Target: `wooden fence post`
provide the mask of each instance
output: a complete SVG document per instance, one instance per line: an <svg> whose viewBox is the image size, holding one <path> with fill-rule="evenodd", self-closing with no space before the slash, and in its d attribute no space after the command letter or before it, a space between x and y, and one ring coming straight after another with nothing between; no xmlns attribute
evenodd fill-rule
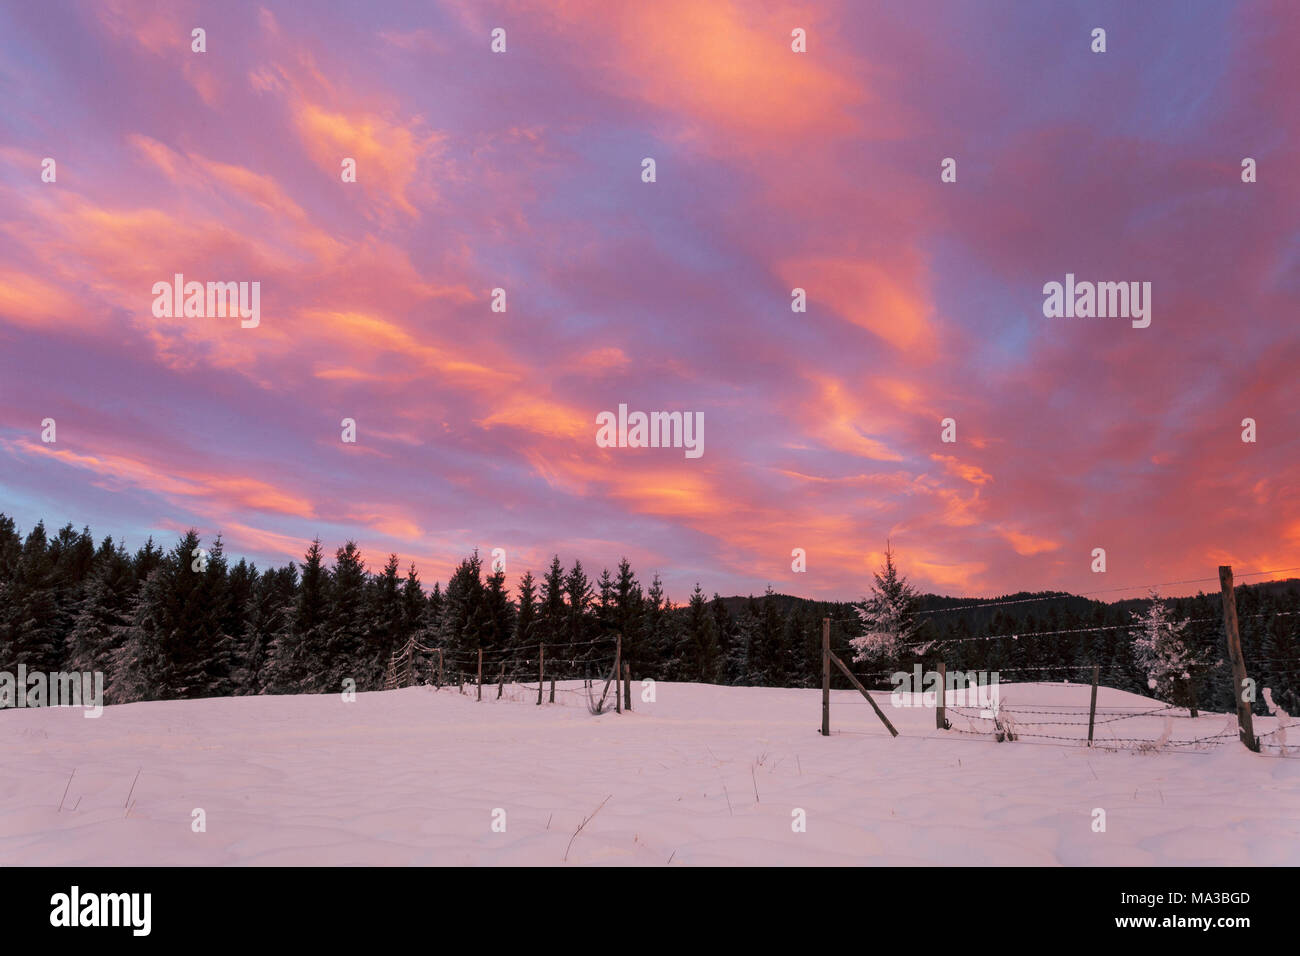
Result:
<svg viewBox="0 0 1300 956"><path fill-rule="evenodd" d="M939 678L936 705L936 729L945 730L949 727L946 717L946 662L941 659L938 663L938 672Z"/></svg>
<svg viewBox="0 0 1300 956"><path fill-rule="evenodd" d="M1248 749L1258 752L1259 744L1253 733L1253 722L1251 704L1243 699L1243 691L1247 677L1241 648L1232 571L1231 566L1219 566L1219 574L1223 599L1223 609L1229 654L1233 671L1234 693L1238 717L1240 739Z"/></svg>
<svg viewBox="0 0 1300 956"><path fill-rule="evenodd" d="M543 695L545 679L544 674L544 644L539 644L539 686L537 704L539 707L543 702Z"/></svg>
<svg viewBox="0 0 1300 956"><path fill-rule="evenodd" d="M876 703L868 691L840 658L832 653L827 654L831 662L835 664L854 687L861 693L890 732L893 737L897 737L899 733Z"/></svg>
<svg viewBox="0 0 1300 956"><path fill-rule="evenodd" d="M550 681L549 703L555 703L556 680L553 675Z"/></svg>
<svg viewBox="0 0 1300 956"><path fill-rule="evenodd" d="M443 664L443 652L441 648L438 651L438 689L440 689L444 677Z"/></svg>
<svg viewBox="0 0 1300 956"><path fill-rule="evenodd" d="M622 694L619 693L619 682L621 674L621 648L622 636L620 632L616 639L616 655L614 667L616 712L622 714Z"/></svg>
<svg viewBox="0 0 1300 956"><path fill-rule="evenodd" d="M624 685L625 697L624 701L625 709L630 712L632 710L630 684L630 664L627 660L623 662L624 671Z"/></svg>
<svg viewBox="0 0 1300 956"><path fill-rule="evenodd" d="M830 665L830 617L823 618L822 639L823 673L822 692L822 718L821 735L829 736Z"/></svg>
<svg viewBox="0 0 1300 956"><path fill-rule="evenodd" d="M482 649L481 646L478 650L477 679L477 698L480 702L482 698L481 692L482 688Z"/></svg>
<svg viewBox="0 0 1300 956"><path fill-rule="evenodd" d="M1088 747L1093 745L1095 717L1098 685L1099 681L1099 664L1094 664L1093 670L1091 692L1091 698L1088 731Z"/></svg>
<svg viewBox="0 0 1300 956"><path fill-rule="evenodd" d="M501 699L503 693L504 679L505 663L503 659L500 666L498 691L498 695L497 699Z"/></svg>

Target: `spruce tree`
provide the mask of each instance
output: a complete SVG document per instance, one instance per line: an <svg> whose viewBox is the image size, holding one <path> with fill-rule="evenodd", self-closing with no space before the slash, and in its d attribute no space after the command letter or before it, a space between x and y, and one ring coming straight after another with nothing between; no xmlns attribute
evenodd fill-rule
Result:
<svg viewBox="0 0 1300 956"><path fill-rule="evenodd" d="M78 672L100 672L104 674L106 687L113 683L110 670L115 655L125 638L131 600L135 589L135 577L130 556L121 545L114 547L109 537L100 548L95 567L77 604L68 641L67 669Z"/></svg>
<svg viewBox="0 0 1300 956"><path fill-rule="evenodd" d="M633 674L640 676L646 666L645 655L641 640L641 621L643 594L626 557L620 560L617 577L613 586L613 628L622 635L623 658L628 664Z"/></svg>
<svg viewBox="0 0 1300 956"><path fill-rule="evenodd" d="M63 636L59 630L55 564L49 547L43 522L38 522L22 545L5 597L7 602L0 609L0 647L4 647L9 660L9 669L15 671L20 664L30 671L53 672L61 669L63 653Z"/></svg>
<svg viewBox="0 0 1300 956"><path fill-rule="evenodd" d="M287 634L291 628L297 596L298 575L296 567L292 563L282 568L267 570L260 575L246 604L243 644L245 649L235 681L238 694L255 694L296 689L296 685L284 688L278 687L275 656L276 642Z"/></svg>
<svg viewBox="0 0 1300 956"><path fill-rule="evenodd" d="M565 578L564 588L567 601L566 641L570 644L568 656L578 661L587 662L595 660L599 657L603 665L605 657L610 658L610 664L604 666L612 666L613 651L602 646L590 646L586 643L596 636L596 624L592 612L593 590L579 560L575 560L573 567Z"/></svg>
<svg viewBox="0 0 1300 956"><path fill-rule="evenodd" d="M719 657L718 641L713 618L708 609L698 581L687 606L687 618L685 626L686 652L683 679L700 682L711 682L716 680Z"/></svg>
<svg viewBox="0 0 1300 956"><path fill-rule="evenodd" d="M1188 625L1186 619L1179 619L1156 593L1152 591L1150 607L1143 613L1133 612L1133 620L1141 627L1133 643L1133 652L1136 663L1146 675L1147 685L1161 699L1180 704L1189 704L1188 689L1193 670L1206 663L1201 652L1189 641L1184 633Z"/></svg>
<svg viewBox="0 0 1300 956"><path fill-rule="evenodd" d="M407 637L405 630L406 610L402 593L403 582L399 572L399 562L396 554L391 553L382 571L371 579L367 590L368 620L364 646L358 660L359 671L365 678L358 683L368 689L382 689L387 666L393 654L404 647Z"/></svg>
<svg viewBox="0 0 1300 956"><path fill-rule="evenodd" d="M137 593L131 607L125 641L119 649L112 670L115 680L110 692L114 700L125 701L179 699L204 693L204 652L209 649L215 625L213 604L207 599L211 589L197 531L190 528L171 552L163 556Z"/></svg>
<svg viewBox="0 0 1300 956"><path fill-rule="evenodd" d="M483 601L483 587L481 577L481 560L476 549L469 558L463 560L451 576L444 594L439 633L439 644L447 658L448 666L464 673L474 673L484 619L481 608Z"/></svg>
<svg viewBox="0 0 1300 956"><path fill-rule="evenodd" d="M786 672L782 642L784 627L784 618L780 609L777 596L769 585L765 591L760 607L757 638L751 649L751 677L756 684L767 686L780 686L784 684Z"/></svg>
<svg viewBox="0 0 1300 956"><path fill-rule="evenodd" d="M898 571L893 561L892 548L887 541L884 565L874 575L873 591L857 608L866 633L853 639L854 662L864 662L882 669L889 669L896 665L900 654L910 642L916 630L915 617L917 598L915 590Z"/></svg>
<svg viewBox="0 0 1300 956"><path fill-rule="evenodd" d="M761 611L757 602L751 593L736 621L735 633L727 657L726 667L728 683L735 686L750 686L755 682L752 670L751 658L754 647L759 640Z"/></svg>
<svg viewBox="0 0 1300 956"><path fill-rule="evenodd" d="M335 563L330 578L330 599L322 670L325 690L340 691L348 680L354 681L357 690L374 689L382 675L382 665L377 665L370 653L369 638L371 629L368 578L362 554L354 541L349 540L335 552Z"/></svg>
<svg viewBox="0 0 1300 956"><path fill-rule="evenodd" d="M735 623L721 596L715 591L712 598L711 607L714 629L718 644L718 660L712 680L724 684L729 683L727 662L729 658L732 640L734 639Z"/></svg>
<svg viewBox="0 0 1300 956"><path fill-rule="evenodd" d="M537 586L531 571L527 571L520 579L519 585L518 610L515 622L513 648L519 655L538 651L535 631L538 619L537 596Z"/></svg>
<svg viewBox="0 0 1300 956"><path fill-rule="evenodd" d="M638 643L643 655L651 664L652 673L648 675L661 680L671 679L669 658L672 651L669 625L670 603L665 596L660 578L656 571L646 592L641 619L640 637Z"/></svg>
<svg viewBox="0 0 1300 956"><path fill-rule="evenodd" d="M403 580L401 595L401 632L399 640L402 647L413 638L417 645L431 646L431 637L427 627L427 612L428 602L421 585L416 567L412 561ZM417 683L432 682L432 669L437 662L425 659L429 656L417 646L412 651L413 680Z"/></svg>
<svg viewBox="0 0 1300 956"><path fill-rule="evenodd" d="M483 594L483 604L485 620L484 647L496 652L495 657L500 658L503 652L509 650L513 640L515 610L509 598L509 593L505 583L505 570L499 570L488 576Z"/></svg>

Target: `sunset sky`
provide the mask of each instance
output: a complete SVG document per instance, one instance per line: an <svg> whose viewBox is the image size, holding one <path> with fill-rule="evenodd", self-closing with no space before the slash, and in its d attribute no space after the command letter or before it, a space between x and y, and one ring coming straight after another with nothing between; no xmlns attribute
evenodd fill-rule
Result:
<svg viewBox="0 0 1300 956"><path fill-rule="evenodd" d="M645 580L657 569L676 601L691 590L860 598L889 537L903 569L921 589L978 596L1055 587L1079 591L1212 577L1221 562L1246 570L1300 566L1300 3L725 2L113 2L5 3L0 16L0 506L26 531L37 519L168 546L189 525L262 564L298 558L317 534L330 550L355 537L374 569L394 551L431 585L472 549L506 548L509 577L578 556L593 575L626 555ZM619 407L704 413L704 453L596 446L596 415ZM260 281L262 319L154 318L152 284L178 273L197 281ZM1044 282L1150 281L1153 322L1044 317ZM939 182L943 158L957 159L957 183ZM490 52L492 28L506 28L507 53ZM340 441L342 418L357 420L357 444ZM1258 183L1242 183L1242 158L1258 161ZM1095 547L1107 549L1107 574L1089 571ZM357 159L357 183L341 182L342 158ZM807 313L791 312L792 288L807 289ZM1106 28L1107 52L1090 52L1092 28ZM490 311L492 288L507 290L508 312ZM793 28L807 30L807 54L791 52ZM1257 420L1258 443L1241 442L1244 417ZM791 549L807 550L807 573L791 571ZM57 182L41 182L42 158L57 160ZM41 442L42 419L57 420L57 442ZM191 52L192 28L206 29L206 53ZM957 420L957 442L940 442L945 417ZM656 159L657 182L641 182L643 158Z"/></svg>

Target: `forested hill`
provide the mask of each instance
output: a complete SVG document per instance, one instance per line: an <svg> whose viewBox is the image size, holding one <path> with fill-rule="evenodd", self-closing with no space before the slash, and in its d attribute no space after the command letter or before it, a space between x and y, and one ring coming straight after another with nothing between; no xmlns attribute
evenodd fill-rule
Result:
<svg viewBox="0 0 1300 956"><path fill-rule="evenodd" d="M916 597L914 621L917 629L908 647L886 668L934 665L941 657L949 668L998 670L1004 681L1053 680L1089 681L1093 664L1100 665L1102 684L1149 695L1153 692L1133 655L1133 640L1141 631L1134 619L1152 606L1150 595L1107 601L1059 592L1018 592L997 597L977 598L924 594ZM849 640L862 631L855 606L846 602L822 602L768 591L764 596L715 598L710 604L721 633L729 629L741 639L730 642L734 657L748 638L752 658L772 657L761 649L774 643L765 632L784 622L779 646L788 661L798 662L796 682L815 687L820 682L819 661L821 619L830 616L832 648L847 662L852 658ZM1262 688L1272 687L1277 701L1293 714L1300 710L1300 579L1237 585L1235 590L1243 651L1249 676ZM1221 593L1216 590L1164 600L1176 622L1185 620L1188 643L1199 650L1206 663L1191 677L1191 691L1200 707L1229 711L1234 706L1225 643ZM869 686L886 686L887 671L857 672ZM688 605L676 613L689 619ZM835 686L847 686L836 672ZM1186 691L1174 696L1187 703Z"/></svg>
<svg viewBox="0 0 1300 956"><path fill-rule="evenodd" d="M614 569L589 570L576 558L510 576L485 564L477 552L463 559L445 582L425 583L414 566L401 567L395 554L376 562L350 540L331 553L316 540L299 560L265 568L227 558L219 535L206 541L192 528L166 548L149 540L136 550L68 524L51 535L41 522L23 534L12 519L0 513L0 672L103 672L108 702L270 693L327 693L352 683L359 691L384 689L396 655L411 656L404 680L432 680L440 659L449 680L476 675L480 656L497 679L535 679L539 649L545 646L549 677L609 673L618 640L636 678L742 685L817 687L822 679L822 618L832 618L831 647L871 686L888 687L891 672L944 661L950 669L998 671L1001 680L1088 680L1096 664L1108 686L1150 694L1150 666L1143 666L1139 638L1150 631L1134 619L1149 603L1138 597L1107 603L1073 595L1020 593L987 600L914 594L905 583L905 560L887 570L900 596L886 652L859 657L851 641L868 633L854 605L777 594L711 599L699 586L686 597L667 594L657 574L643 580L625 559ZM1293 714L1300 710L1300 581L1240 586L1236 593L1247 672ZM1175 638L1181 688L1160 688L1158 695L1193 694L1203 708L1228 710L1233 704L1218 592L1167 601L1171 622L1161 639Z"/></svg>
<svg viewBox="0 0 1300 956"><path fill-rule="evenodd" d="M932 619L940 631L958 626L960 620L970 635L997 627L997 633L1006 633L1005 624L1033 623L1035 629L1043 618L1054 612L1059 620L1082 621L1099 613L1117 623L1129 623L1133 614L1145 611L1152 604L1149 596L1122 599L1109 602L1062 592L1022 592L993 597L956 597L926 593L917 598L917 610L920 617ZM793 609L822 616L832 616L855 613L850 602L825 602L772 591L770 597L782 615L789 615ZM1238 600L1249 600L1245 595L1254 595L1256 600L1266 596L1273 602L1292 603L1300 591L1300 577L1286 580L1237 585ZM739 616L753 596L716 597L710 603L720 602L731 616ZM1221 596L1217 589L1208 593L1201 591L1195 596L1182 598L1161 596L1176 606L1181 601L1211 602L1221 608Z"/></svg>

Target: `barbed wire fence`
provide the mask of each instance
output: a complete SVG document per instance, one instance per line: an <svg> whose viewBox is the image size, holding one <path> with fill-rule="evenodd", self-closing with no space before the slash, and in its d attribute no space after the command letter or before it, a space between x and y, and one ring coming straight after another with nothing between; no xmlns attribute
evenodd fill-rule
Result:
<svg viewBox="0 0 1300 956"><path fill-rule="evenodd" d="M990 672L955 668L950 680L945 659L937 662L939 692L933 694L937 730L1002 741L1031 740L1065 746L1187 752L1209 750L1235 736L1250 750L1277 756L1300 756L1297 745L1287 746L1287 730L1298 722L1269 701L1279 726L1261 735L1254 735L1250 699L1245 699L1246 669L1241 653L1231 567L1220 568L1225 616L1189 619L1187 623L1223 622L1227 635L1237 701L1237 728L1189 738L1174 738L1170 727L1175 719L1212 719L1218 715L1200 716L1193 692L1187 707L1167 703L1154 707L1097 707L1097 693L1102 673L1131 673L1129 664L1063 663L991 669L997 677L1023 675L1049 676L1092 687L1085 721L1083 705L1007 703L980 697L989 689L977 677ZM477 700L482 700L484 683L497 685L496 699L503 699L509 687L513 701L536 695L536 704L557 703L557 693L584 704L592 715L632 709L630 664L623 658L622 635L614 634L583 641L540 642L535 649L512 646L472 650L435 647L412 637L389 657L384 684L388 690L428 683L437 690L454 685L462 695L468 683ZM899 669L855 672L830 649L830 625L856 618L823 618L823 735L830 736L830 676L835 666L865 699L836 704L870 706L892 736L900 735L865 685L898 675ZM989 634L919 641L905 649L920 657L938 648L975 642L1057 638L1141 630L1141 622L1003 634ZM1111 725L1151 717L1166 721L1160 737L1117 736ZM1056 599L1062 595L932 609L929 613ZM1257 658L1250 664L1300 664L1300 658ZM1158 585L1115 588L1101 593L1201 582L1207 578ZM1286 617L1300 613L1291 611L1252 615L1247 618ZM1043 686L1042 681L1016 681L1016 688ZM967 727L956 727L947 717L949 711ZM1269 574L1298 568L1247 573ZM967 705L972 694L976 706Z"/></svg>
<svg viewBox="0 0 1300 956"><path fill-rule="evenodd" d="M908 697L909 707L917 695L936 711L936 729L999 741L1034 740L1065 746L1169 752L1205 751L1220 746L1235 736L1251 751L1282 757L1300 757L1296 745L1287 746L1287 730L1300 722L1268 699L1279 726L1259 736L1253 730L1254 681L1249 680L1241 649L1232 568L1222 565L1219 577L1224 605L1223 617L1190 619L1187 623L1223 622L1235 688L1236 715L1227 714L1223 731L1187 738L1175 738L1172 729L1174 719L1209 720L1221 715L1199 715L1194 692L1195 683L1188 675L1189 707L1166 704L1155 707L1097 707L1097 693L1103 672L1127 672L1132 668L1118 664L1054 664L1001 668L982 671L954 669L954 679L949 678L945 659L935 663L934 689ZM1084 717L1084 705L1030 704L1009 705L1000 701L996 683L1004 675L1058 675L1068 682L1073 674L1085 676L1078 684L1091 683L1091 700ZM898 734L864 686L872 682L895 677L901 670L854 672L830 651L830 626L855 618L823 618L823 713L821 734L829 736L830 677L832 664L842 671L866 701L840 701L837 706L870 704L894 737ZM1065 637L1087 634L1141 630L1141 623L1003 634L992 634L919 641L905 649L921 657L937 648L973 642ZM1108 725L1145 718L1162 718L1165 727L1159 737L1119 736ZM936 613L1083 596L1053 594L1040 597L933 609L920 613ZM1215 580L1206 578L1144 586L1130 586L1089 593L1107 593ZM1250 661L1252 667L1267 664L1300 664L1300 658L1260 658ZM1288 617L1300 612L1288 611L1251 615L1246 619ZM978 684L978 675L995 674L991 698L988 683ZM966 728L956 727L946 718L949 711L967 723ZM1042 686L1042 680L1016 682L1016 688ZM1288 568L1242 574L1273 574L1300 569ZM1080 731L1062 733L1061 729L1076 726ZM975 707L966 699L973 694Z"/></svg>

